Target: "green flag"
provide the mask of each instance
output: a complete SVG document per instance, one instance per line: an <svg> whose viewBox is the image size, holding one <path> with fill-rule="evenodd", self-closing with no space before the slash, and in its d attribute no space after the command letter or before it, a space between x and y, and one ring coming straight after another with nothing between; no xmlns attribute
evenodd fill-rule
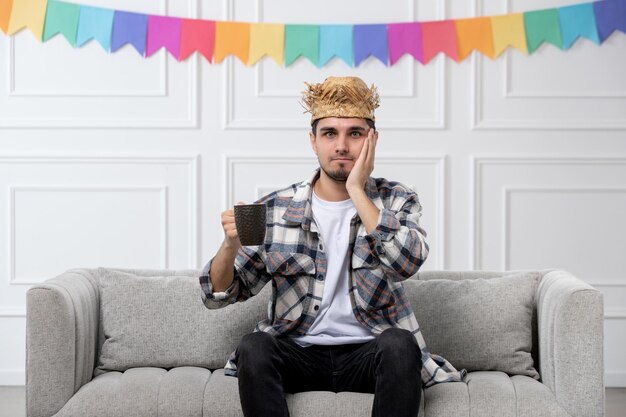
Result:
<svg viewBox="0 0 626 417"><path fill-rule="evenodd" d="M80 5L50 0L48 2L46 16L44 26L43 41L47 40L59 33L63 35L72 46L76 46L76 40L80 9Z"/></svg>
<svg viewBox="0 0 626 417"><path fill-rule="evenodd" d="M559 14L556 8L540 10L524 13L524 22L528 49L528 53L532 53L540 46L542 42L546 41L563 50L563 43L561 34Z"/></svg>
<svg viewBox="0 0 626 417"><path fill-rule="evenodd" d="M288 66L300 56L307 57L314 65L319 66L319 37L320 30L318 25L285 25L285 47L284 51L285 61L285 66Z"/></svg>

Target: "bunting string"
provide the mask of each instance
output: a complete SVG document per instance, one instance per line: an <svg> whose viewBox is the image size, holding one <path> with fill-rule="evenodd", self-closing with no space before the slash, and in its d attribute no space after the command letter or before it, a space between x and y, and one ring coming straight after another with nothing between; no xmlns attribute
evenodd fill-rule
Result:
<svg viewBox="0 0 626 417"><path fill-rule="evenodd" d="M29 29L38 41L44 42L60 33L72 47L80 47L94 38L106 52L113 53L129 43L142 57L149 57L164 47L177 61L183 61L195 52L202 55L208 63L218 64L231 54L250 67L267 55L278 65L287 67L303 56L317 67L322 67L336 57L350 66L358 66L370 56L389 66L393 65L406 53L425 65L440 52L458 63L475 51L492 59L496 58L508 47L514 48L525 54L532 54L544 43L549 43L562 50L568 50L580 37L600 45L616 30L626 34L626 0L604 0L553 8L501 15L437 21L380 23L372 24L303 24L259 23L194 19L164 16L109 9L53 0L0 0L0 30L9 37L25 28Z"/></svg>

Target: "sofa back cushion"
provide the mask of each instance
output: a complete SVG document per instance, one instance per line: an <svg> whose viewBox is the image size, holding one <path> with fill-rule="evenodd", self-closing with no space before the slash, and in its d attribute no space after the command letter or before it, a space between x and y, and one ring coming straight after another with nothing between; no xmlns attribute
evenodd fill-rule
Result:
<svg viewBox="0 0 626 417"><path fill-rule="evenodd" d="M148 366L168 368L180 366L197 366L215 369L223 367L229 354L234 350L243 335L252 331L260 318L266 316L270 285L257 296L244 303L240 303L217 310L208 310L202 303L198 275L175 275L176 271L137 271L100 268L98 272L100 293L101 348L94 376L109 371L123 371L130 368Z"/></svg>
<svg viewBox="0 0 626 417"><path fill-rule="evenodd" d="M531 353L536 336L536 306L535 295L542 272L522 272L505 275L486 274L484 278L463 279L455 275L448 277L444 274L421 274L420 279L405 280L405 290L413 307L425 341L431 352L443 356L458 369L464 368L469 371L486 370L497 370L512 375L525 375L537 379L539 375L535 368ZM436 279L443 276L449 279Z"/></svg>
<svg viewBox="0 0 626 417"><path fill-rule="evenodd" d="M130 368L147 366L169 368L179 366L197 366L215 369L223 367L229 354L236 348L242 336L252 331L257 323L266 317L271 285L267 285L258 295L242 303L238 303L219 309L206 309L201 300L201 292L198 279L200 271L126 270L99 268L97 272L100 290L100 351L95 376L110 370L123 371ZM445 356L457 369L478 370L496 370L538 378L531 353L536 337L535 294L541 272L516 273L505 275L488 271L457 272L439 271L435 272L420 272L417 277L404 282L406 294L414 309L426 343L431 352Z"/></svg>

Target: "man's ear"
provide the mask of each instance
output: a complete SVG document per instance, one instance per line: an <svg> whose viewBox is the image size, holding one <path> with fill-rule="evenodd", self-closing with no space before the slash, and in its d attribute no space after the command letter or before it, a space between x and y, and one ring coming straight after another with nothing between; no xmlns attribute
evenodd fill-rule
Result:
<svg viewBox="0 0 626 417"><path fill-rule="evenodd" d="M317 150L316 145L315 136L312 131L311 131L309 135L310 137L310 143L313 150L316 156L317 156Z"/></svg>

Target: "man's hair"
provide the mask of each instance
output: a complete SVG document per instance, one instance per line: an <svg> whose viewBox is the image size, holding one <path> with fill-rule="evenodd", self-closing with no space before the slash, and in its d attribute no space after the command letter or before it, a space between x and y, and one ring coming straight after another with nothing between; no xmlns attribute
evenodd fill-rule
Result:
<svg viewBox="0 0 626 417"><path fill-rule="evenodd" d="M317 133L317 128L318 122L322 119L317 119L312 123L311 128L312 132L315 137ZM367 122L368 126L376 131L375 122L370 119L363 119Z"/></svg>

